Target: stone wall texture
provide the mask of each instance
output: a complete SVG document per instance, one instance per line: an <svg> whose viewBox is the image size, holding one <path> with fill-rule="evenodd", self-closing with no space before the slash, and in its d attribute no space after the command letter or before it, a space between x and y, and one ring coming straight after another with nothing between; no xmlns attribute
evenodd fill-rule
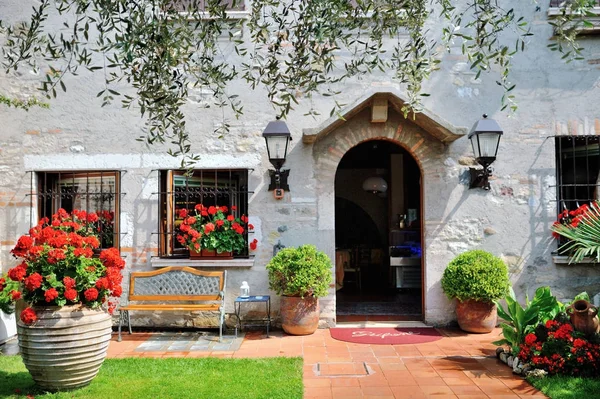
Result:
<svg viewBox="0 0 600 399"><path fill-rule="evenodd" d="M402 146L415 158L422 172L425 323L444 326L455 318L453 304L443 295L439 277L450 260L467 249L481 248L502 257L509 265L512 283L519 297L532 294L539 285L548 285L561 300L585 290L592 294L600 292L600 273L598 267L554 264L551 253L557 248L549 229L556 216L554 135L600 134L600 37L582 38L584 59L567 64L547 48L553 33L547 22L547 3L540 2L540 12L528 2L513 1L514 10L532 22L533 34L526 53L515 55L512 73L519 110L512 116L500 110L501 95L494 70L476 79L458 44L441 57L441 68L425 85L424 90L432 95L424 100L425 108L454 126L469 127L486 112L504 128L490 190L468 189L468 169L473 163L472 152L466 136L447 145L390 108L387 123L371 124L368 107L309 145L302 142L302 131L321 125L328 117L311 118L305 115L311 105L327 116L335 101L328 96L302 100L286 121L294 137L285 167L290 169L290 190L279 202L267 191L269 162L261 132L275 114L263 89L249 90L243 81L233 82L228 92L238 94L244 106L244 115L237 120L228 110L202 107L211 103L208 93L194 90L186 109L193 151L201 156L196 168L248 168L250 189L249 211L259 244L252 267L229 269L227 311L233 314L233 298L237 295L242 281L248 281L254 294L269 292L265 267L277 242L287 246L314 244L333 258L335 253L335 173L342 156L351 148L370 139L388 140ZM147 147L135 140L144 133L144 124L137 110L123 110L118 102L102 108L95 94L102 89L102 76L81 71L80 76L67 78L68 91L52 101L50 109L33 108L29 112L0 107L0 271L16 265L9 252L19 235L25 234L36 217L36 200L30 195L37 171L122 170L121 249L127 260L127 271L151 270L157 253L158 169L178 168L180 161L169 156L161 145ZM351 104L368 92L391 92L402 96L403 88L389 72L378 72L358 80L350 80L340 85L337 102ZM36 83L50 70L42 68L38 73L25 69L11 76L0 75L0 92L23 97L35 92ZM137 324L195 326L211 320L203 315L133 315ZM0 1L0 14L9 23L25 20L33 1ZM332 286L329 296L321 300L323 325L335 323L335 292ZM212 132L225 121L231 125L231 132L222 137ZM45 26L58 30L62 29L55 15L50 16ZM441 31L434 17L427 25L435 34ZM233 52L224 54L229 63L240 62ZM276 315L280 304L273 296L273 310Z"/></svg>

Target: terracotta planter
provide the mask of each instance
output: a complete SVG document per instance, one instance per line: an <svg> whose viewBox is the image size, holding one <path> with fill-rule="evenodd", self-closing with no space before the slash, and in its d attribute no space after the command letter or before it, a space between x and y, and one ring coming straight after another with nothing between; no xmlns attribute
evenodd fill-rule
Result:
<svg viewBox="0 0 600 399"><path fill-rule="evenodd" d="M38 320L31 325L25 325L19 320L17 324L18 338L22 359L34 380L42 389L50 391L67 390L87 386L97 374L105 358L112 333L112 318L108 313L102 310L93 310L78 305L61 307L34 307Z"/></svg>
<svg viewBox="0 0 600 399"><path fill-rule="evenodd" d="M598 308L592 305L586 300L579 300L567 307L566 311L570 316L570 320L576 330L588 335L592 334L599 331L599 320L597 315L598 311Z"/></svg>
<svg viewBox="0 0 600 399"><path fill-rule="evenodd" d="M467 300L463 302L457 300L456 311L459 326L464 331L476 333L488 333L493 330L497 323L497 306L492 302L483 302L472 300Z"/></svg>
<svg viewBox="0 0 600 399"><path fill-rule="evenodd" d="M201 249L200 252L190 249L190 258L193 259L215 260L218 259L233 259L233 255L232 252L225 252L217 253L216 250Z"/></svg>
<svg viewBox="0 0 600 399"><path fill-rule="evenodd" d="M281 296L280 303L280 310L282 322L282 327L285 332L292 335L306 335L313 334L318 327L320 312L319 307L318 298L314 297L306 297L303 299L299 297Z"/></svg>

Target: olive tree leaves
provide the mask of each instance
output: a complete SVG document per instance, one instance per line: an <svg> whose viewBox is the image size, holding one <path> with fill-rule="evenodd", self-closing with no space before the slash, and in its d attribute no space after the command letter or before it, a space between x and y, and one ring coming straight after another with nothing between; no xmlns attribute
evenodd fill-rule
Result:
<svg viewBox="0 0 600 399"><path fill-rule="evenodd" d="M145 119L146 128L139 140L148 144L165 143L173 156L184 156L184 165L191 166L199 157L192 155L184 110L193 89L212 94L208 105L228 109L235 118L243 114L243 105L232 91L244 80L251 88L264 87L278 117L285 118L304 97L339 95L348 79L379 73L401 84L408 96L403 109L405 116L422 110L422 99L428 96L422 85L439 66L443 44L449 50L460 48L478 79L483 72L490 73L503 90L502 109L517 110L510 75L513 56L526 48L531 31L526 20L491 0L305 0L206 0L42 0L32 11L28 22L0 28L5 39L2 46L3 66L8 73L26 65L45 72L39 87L41 94L51 99L67 89L64 76L78 74L81 68L102 75L104 84L97 94L102 107L119 100L124 108L136 109ZM557 39L549 47L561 53L567 61L580 58L581 50L575 39L574 26L585 24L594 0L568 0L563 7L564 12L552 21ZM40 103L14 100L2 95L2 103L23 108ZM440 21L442 36L426 27L433 17ZM230 124L225 119L214 131L220 136L228 132ZM48 18L63 21L62 29L47 29ZM331 116L344 106L336 100ZM308 115L319 115L320 109L309 109Z"/></svg>

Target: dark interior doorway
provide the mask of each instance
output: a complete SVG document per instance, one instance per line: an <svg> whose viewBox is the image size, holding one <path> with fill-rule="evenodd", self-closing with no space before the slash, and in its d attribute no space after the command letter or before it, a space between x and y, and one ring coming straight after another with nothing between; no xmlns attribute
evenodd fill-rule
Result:
<svg viewBox="0 0 600 399"><path fill-rule="evenodd" d="M406 150L392 142L381 140L373 140L361 144L348 151L339 164L335 181L336 275L336 312L338 321L373 320L421 320L423 315L422 302L421 223L421 179L420 170L415 160ZM363 186L367 178L371 184Z"/></svg>

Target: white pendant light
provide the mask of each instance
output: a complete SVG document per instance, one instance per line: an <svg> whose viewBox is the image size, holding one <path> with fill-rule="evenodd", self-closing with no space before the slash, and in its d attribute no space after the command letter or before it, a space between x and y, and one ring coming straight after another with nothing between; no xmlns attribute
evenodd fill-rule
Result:
<svg viewBox="0 0 600 399"><path fill-rule="evenodd" d="M381 193L385 193L388 188L387 182L382 178L377 176L373 176L366 179L363 183L362 188L366 191L371 192L375 194Z"/></svg>

